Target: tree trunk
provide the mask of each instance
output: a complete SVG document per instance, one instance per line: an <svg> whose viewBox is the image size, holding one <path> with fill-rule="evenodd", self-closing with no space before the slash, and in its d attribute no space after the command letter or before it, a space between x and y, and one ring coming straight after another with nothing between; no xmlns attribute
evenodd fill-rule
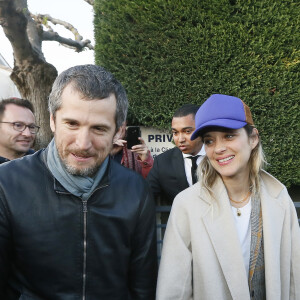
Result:
<svg viewBox="0 0 300 300"><path fill-rule="evenodd" d="M35 110L36 124L41 127L39 132L36 138L35 147L36 150L46 147L52 137L52 135L49 124L48 98L54 81L57 75L57 72L55 67L45 62L40 61L33 64L30 61L30 64L23 63L20 65L15 64L11 77L21 94L23 98L28 99L33 103Z"/></svg>
<svg viewBox="0 0 300 300"><path fill-rule="evenodd" d="M36 150L46 146L52 137L49 122L49 115L47 107L47 100L53 83L57 75L56 69L52 64L47 63L41 50L42 36L42 27L34 23L29 13L26 0L0 0L0 23L7 37L10 41L14 52L14 66L11 78L16 85L23 98L30 100L33 104L35 110L36 122L41 127L36 139L35 148Z"/></svg>

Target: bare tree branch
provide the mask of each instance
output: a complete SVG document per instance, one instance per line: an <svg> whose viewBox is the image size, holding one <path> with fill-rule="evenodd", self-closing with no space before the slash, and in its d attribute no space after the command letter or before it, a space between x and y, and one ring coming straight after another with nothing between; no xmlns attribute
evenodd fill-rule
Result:
<svg viewBox="0 0 300 300"><path fill-rule="evenodd" d="M25 60L28 61L32 61L37 59L45 61L44 55L41 50L41 44L40 35L41 33L40 28L36 27L29 15L27 7L27 3L22 2L18 2L7 0L0 0L0 24L3 28L5 34L10 41L13 48L15 61L20 63Z"/></svg>
<svg viewBox="0 0 300 300"><path fill-rule="evenodd" d="M78 41L77 41L70 39L65 38L60 36L58 33L54 32L46 31L48 32L43 32L43 40L46 41L56 41L60 43L62 45L69 48L75 49L75 51L79 52L83 51L85 47L87 47L92 50L93 49L94 49L92 45L90 40Z"/></svg>
<svg viewBox="0 0 300 300"><path fill-rule="evenodd" d="M79 33L77 29L71 24L65 21L54 18L48 14L40 14L36 15L30 14L37 24L39 24L48 28L48 31L43 30L42 40L52 41L56 41L60 43L64 46L74 49L78 52L83 51L86 47L92 50L95 48L92 45L90 40L87 39L83 41L83 37ZM60 25L70 31L74 36L74 40L60 36L58 33L53 30L49 22L50 22L54 25Z"/></svg>

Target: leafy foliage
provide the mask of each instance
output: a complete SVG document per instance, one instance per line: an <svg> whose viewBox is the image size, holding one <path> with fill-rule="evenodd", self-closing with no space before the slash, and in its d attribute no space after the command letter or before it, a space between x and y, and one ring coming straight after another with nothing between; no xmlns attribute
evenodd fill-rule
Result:
<svg viewBox="0 0 300 300"><path fill-rule="evenodd" d="M213 93L221 93L240 97L250 106L256 125L260 132L269 165L267 170L288 186L292 184L300 184L299 162L299 121L300 117L299 106L300 27L299 22L300 7L297 0L199 0L184 1L180 0L123 0L115 1L95 0L96 63L102 65L114 73L126 88L130 101L129 123L168 129L174 110L186 102L200 104Z"/></svg>

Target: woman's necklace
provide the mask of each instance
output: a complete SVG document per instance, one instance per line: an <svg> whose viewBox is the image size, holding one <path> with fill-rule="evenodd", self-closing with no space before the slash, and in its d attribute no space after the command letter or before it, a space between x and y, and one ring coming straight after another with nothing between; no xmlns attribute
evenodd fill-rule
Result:
<svg viewBox="0 0 300 300"><path fill-rule="evenodd" d="M245 197L240 201L236 201L229 197L230 201L237 204L240 204L244 202L248 199L251 194L251 191L249 191ZM237 216L241 216L241 212L239 208L237 208Z"/></svg>

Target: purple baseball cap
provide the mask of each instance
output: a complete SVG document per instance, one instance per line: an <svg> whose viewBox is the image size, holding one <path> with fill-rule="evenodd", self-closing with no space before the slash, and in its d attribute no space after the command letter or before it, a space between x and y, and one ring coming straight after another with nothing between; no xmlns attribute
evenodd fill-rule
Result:
<svg viewBox="0 0 300 300"><path fill-rule="evenodd" d="M221 127L233 129L238 129L243 127L247 124L254 125L250 109L242 100L236 97L226 95L218 94L213 94L203 103L197 112L195 116L195 128L196 128L191 137L191 140L193 140L203 133L203 131L209 127Z"/></svg>

